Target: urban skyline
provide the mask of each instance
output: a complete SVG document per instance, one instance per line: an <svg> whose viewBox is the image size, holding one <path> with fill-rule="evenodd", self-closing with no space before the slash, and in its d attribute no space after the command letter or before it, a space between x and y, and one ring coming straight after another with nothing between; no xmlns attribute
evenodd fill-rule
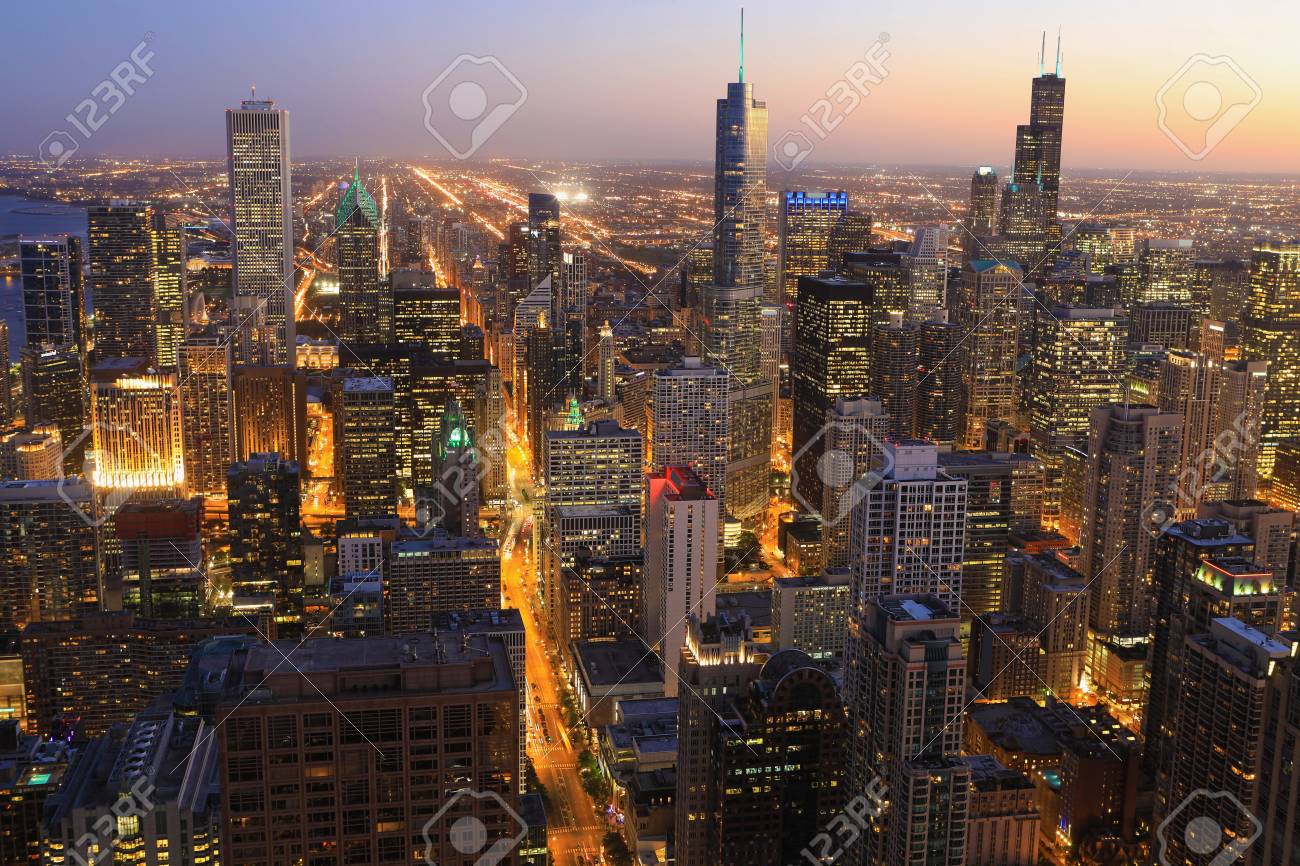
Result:
<svg viewBox="0 0 1300 866"><path fill-rule="evenodd" d="M979 158L950 171L834 167L851 114L869 115L897 82L906 28L878 30L789 128L768 107L794 83L739 12L728 27L698 14L683 69L735 58L705 93L685 86L659 120L684 135L680 105L712 104L712 166L670 162L675 145L649 135L656 160L548 161L546 136L508 158L553 79L495 54L458 53L422 87L420 126L442 157L303 159L298 135L314 104L251 88L223 99L225 161L101 152L164 73L164 31L146 30L32 152L1 163L0 302L0 778L0 865L289 866L1219 866L1281 864L1300 842L1300 462L1300 198L1289 181L1215 179L1204 172L1240 144L1265 91L1232 57L1193 54L1153 93L1158 136L1201 174L1177 178L1069 171L1074 129L1092 129L1090 94L1113 73L1069 66L1074 35L1039 29L1034 67L1015 74L1016 113L996 121L1010 164ZM386 74L427 11L396 18L392 40L355 52L382 13L355 21L333 48L334 71ZM326 85L298 48L321 24L271 9L258 23L281 42L258 62L294 65L294 79ZM644 14L574 6L532 34L574 17L571 32ZM919 134L973 73L912 101ZM664 94L652 89L605 112L612 131L628 105L648 113ZM363 108L338 128L392 140ZM834 53L838 37L786 52L785 63ZM549 128L581 133L582 118L550 108ZM450 33L482 25L478 10L448 16ZM583 68L582 40L557 68ZM632 44L619 34L596 47L606 54Z"/></svg>

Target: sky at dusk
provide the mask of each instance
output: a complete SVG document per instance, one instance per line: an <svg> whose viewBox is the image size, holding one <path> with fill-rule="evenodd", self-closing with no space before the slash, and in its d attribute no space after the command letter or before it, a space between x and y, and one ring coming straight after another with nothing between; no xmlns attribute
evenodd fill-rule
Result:
<svg viewBox="0 0 1300 866"><path fill-rule="evenodd" d="M527 89L527 99L476 155L551 159L711 159L714 102L736 76L739 3L698 0L619 0L615 2L336 2L66 2L5 4L0 153L30 153L146 37L155 73L81 146L84 154L222 157L224 109L247 97L249 85L291 111L293 156L447 157L424 127L423 91L459 54L494 55ZM1014 126L1028 119L1029 80L1037 71L1040 33L1047 29L1049 56L1061 28L1067 93L1063 162L1069 168L1300 173L1300 70L1295 51L1300 3L1267 0L1246 4L1211 2L992 2L747 2L746 6L746 78L768 105L773 143L808 110L886 32L887 76L821 141L804 165L832 162L1006 166L1012 158ZM1157 126L1156 94L1193 54L1230 57L1258 89L1258 102L1204 160L1190 161ZM1230 93L1224 102L1253 101L1254 88L1220 63L1215 92L1199 86L1200 106L1215 93Z"/></svg>

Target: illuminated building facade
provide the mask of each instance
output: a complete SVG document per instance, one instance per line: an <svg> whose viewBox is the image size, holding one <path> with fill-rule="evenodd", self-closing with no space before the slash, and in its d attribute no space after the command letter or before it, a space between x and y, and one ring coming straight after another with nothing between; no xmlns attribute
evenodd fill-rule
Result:
<svg viewBox="0 0 1300 866"><path fill-rule="evenodd" d="M459 292L454 289L436 287L432 281L433 275L425 272L399 270L392 273L394 332L394 342L402 345L427 347L435 355L451 360L460 356L458 346L461 326Z"/></svg>
<svg viewBox="0 0 1300 866"><path fill-rule="evenodd" d="M963 273L957 320L965 336L960 345L962 376L962 421L960 443L963 448L978 450L984 445L986 427L990 421L1013 421L1017 408L1017 385L1016 364L1019 311L1015 300L1022 284L1022 271L1017 265L989 260L974 260L969 263Z"/></svg>
<svg viewBox="0 0 1300 866"><path fill-rule="evenodd" d="M228 341L213 332L190 335L181 346L179 357L184 462L188 487L192 492L206 496L224 496L226 492L226 476L231 464L236 462L234 405L232 371L232 349Z"/></svg>
<svg viewBox="0 0 1300 866"><path fill-rule="evenodd" d="M245 460L258 453L278 453L290 460L305 460L307 456L306 405L307 380L304 373L287 366L260 367L236 366L233 371L235 447L236 459Z"/></svg>
<svg viewBox="0 0 1300 866"><path fill-rule="evenodd" d="M29 427L46 421L55 424L67 449L64 465L65 472L81 474L84 470L82 461L85 450L91 445L87 431L89 424L88 392L81 352L71 345L56 349L42 349L30 346L24 347L20 355L23 394L25 401L25 420Z"/></svg>
<svg viewBox="0 0 1300 866"><path fill-rule="evenodd" d="M37 348L54 348L65 346L83 347L85 321L83 278L82 243L80 236L64 234L50 237L19 239L18 250L22 287L26 345Z"/></svg>
<svg viewBox="0 0 1300 866"><path fill-rule="evenodd" d="M178 495L185 490L185 478L180 399L175 373L153 373L140 358L120 358L99 363L92 372L93 437L95 461L92 483L99 491L139 491L148 495L155 493Z"/></svg>
<svg viewBox="0 0 1300 866"><path fill-rule="evenodd" d="M1191 286L1194 254L1192 239L1181 239L1150 238L1143 241L1138 258L1141 282L1137 302L1166 302L1190 307L1192 301Z"/></svg>
<svg viewBox="0 0 1300 866"><path fill-rule="evenodd" d="M106 609L126 609L146 618L169 619L196 619L209 612L209 595L212 589L205 567L201 528L202 500L197 497L187 500L165 500L153 502L128 502L113 516L112 529L116 535L119 563L115 573L106 576L104 590Z"/></svg>
<svg viewBox="0 0 1300 866"><path fill-rule="evenodd" d="M342 390L341 416L336 422L340 463L337 469L340 476L345 508L348 517L380 517L395 513L397 504L394 391L391 377L346 378Z"/></svg>
<svg viewBox="0 0 1300 866"><path fill-rule="evenodd" d="M183 223L179 215L155 212L150 230L153 273L153 293L156 319L154 327L157 365L164 370L175 371L178 365L178 353L186 332L186 237Z"/></svg>
<svg viewBox="0 0 1300 866"><path fill-rule="evenodd" d="M140 357L152 364L156 358L156 335L157 307L154 293L153 210L147 206L118 201L109 205L95 206L87 209L87 220L90 285L95 313L94 344L96 360L126 357Z"/></svg>
<svg viewBox="0 0 1300 866"><path fill-rule="evenodd" d="M878 399L840 397L825 413L823 454L833 455L827 465L833 469L821 478L822 500L802 503L812 512L820 505L824 565L828 568L848 567L851 558L850 547L851 514L868 488L886 467L884 451L889 429L889 417Z"/></svg>
<svg viewBox="0 0 1300 866"><path fill-rule="evenodd" d="M99 609L100 595L96 554L96 533L91 521L95 514L91 488L79 480L21 480L0 482L0 614L0 626L6 629L20 628L26 623L74 617Z"/></svg>
<svg viewBox="0 0 1300 866"><path fill-rule="evenodd" d="M818 276L832 267L829 257L829 243L832 232L849 210L848 194L842 191L827 192L820 195L806 193L802 191L783 191L778 200L777 222L778 234L778 283L780 290L780 302L792 308L797 303L798 283L800 276Z"/></svg>
<svg viewBox="0 0 1300 866"><path fill-rule="evenodd" d="M818 464L825 450L824 438L820 436L827 414L839 399L865 396L870 380L870 360L871 293L866 283L840 277L802 277L799 291L800 302L795 317L794 353L791 366L791 381L793 406L792 481L802 502L821 503L823 484Z"/></svg>
<svg viewBox="0 0 1300 866"><path fill-rule="evenodd" d="M828 241L827 250L828 268L833 272L848 276L844 266L846 254L871 249L873 240L873 217L868 213L857 211L848 211L832 229Z"/></svg>
<svg viewBox="0 0 1300 866"><path fill-rule="evenodd" d="M980 166L972 176L966 227L971 234L978 238L990 236L995 234L997 222L997 199L998 177L992 166Z"/></svg>
<svg viewBox="0 0 1300 866"><path fill-rule="evenodd" d="M562 287L561 215L558 197L547 193L530 193L528 199L528 236L527 255L529 283L530 288L535 288L549 275L553 287Z"/></svg>
<svg viewBox="0 0 1300 866"><path fill-rule="evenodd" d="M334 239L338 262L339 284L339 303L342 318L340 336L342 342L358 346L389 343L393 336L394 299L391 286L380 273L380 237L383 230L378 206L361 181L358 168L354 174L336 210Z"/></svg>
<svg viewBox="0 0 1300 866"><path fill-rule="evenodd" d="M904 313L891 313L891 321L887 324L877 324L872 327L870 337L870 384L866 392L878 396L890 420L889 434L893 438L912 438L914 434L915 409L918 375L918 328L904 322Z"/></svg>
<svg viewBox="0 0 1300 866"><path fill-rule="evenodd" d="M1256 246L1252 254L1250 299L1243 318L1244 357L1249 360L1266 360L1269 364L1269 374L1263 409L1259 455L1259 473L1261 484L1272 479L1275 454L1281 441L1300 436L1300 414L1294 410L1300 403L1300 243L1265 242Z"/></svg>
<svg viewBox="0 0 1300 866"><path fill-rule="evenodd" d="M959 350L962 337L962 326L948 321L947 310L936 310L918 328L918 345L917 388L915 408L915 428L917 437L932 441L941 446L952 446L959 436L961 416L962 368Z"/></svg>
<svg viewBox="0 0 1300 866"><path fill-rule="evenodd" d="M296 340L293 304L293 216L289 113L269 101L246 100L239 108L226 110L228 173L233 212L234 242L232 246L235 296L245 299L238 308L242 330L249 334L249 339L240 341L238 363L254 365L293 365Z"/></svg>
<svg viewBox="0 0 1300 866"><path fill-rule="evenodd" d="M729 433L728 405L730 378L725 370L703 365L698 358L686 357L680 367L656 370L653 375L652 413L650 442L652 470L663 471L668 465L690 465L725 508Z"/></svg>
<svg viewBox="0 0 1300 866"><path fill-rule="evenodd" d="M233 465L228 472L228 497L232 604L235 611L259 614L271 618L281 632L292 634L301 621L304 565L303 534L300 514L301 500L301 479L298 462L283 459L276 453L253 454L248 460Z"/></svg>
<svg viewBox="0 0 1300 866"><path fill-rule="evenodd" d="M664 666L665 695L671 697L678 695L678 663L686 636L686 618L692 614L708 618L716 610L714 593L718 575L720 528L720 503L697 473L687 466L669 466L646 476L645 562L642 629L648 645L657 646Z"/></svg>

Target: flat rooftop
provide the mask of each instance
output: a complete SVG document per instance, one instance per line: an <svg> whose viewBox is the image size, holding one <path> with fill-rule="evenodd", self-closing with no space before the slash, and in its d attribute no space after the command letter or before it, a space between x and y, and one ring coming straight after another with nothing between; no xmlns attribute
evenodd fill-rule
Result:
<svg viewBox="0 0 1300 866"><path fill-rule="evenodd" d="M634 639L618 641L582 642L574 644L575 653L584 679L593 686L612 687L618 685L663 683L658 660L642 641Z"/></svg>

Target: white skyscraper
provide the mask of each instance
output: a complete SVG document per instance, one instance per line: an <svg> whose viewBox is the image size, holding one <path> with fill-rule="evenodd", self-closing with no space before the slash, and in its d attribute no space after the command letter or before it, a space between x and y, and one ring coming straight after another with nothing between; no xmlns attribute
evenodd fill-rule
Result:
<svg viewBox="0 0 1300 866"><path fill-rule="evenodd" d="M238 362L248 364L292 365L294 348L292 196L288 110L275 108L272 101L245 100L239 108L226 111L229 180L233 207L233 284L240 321L252 339L236 341L241 348Z"/></svg>
<svg viewBox="0 0 1300 866"><path fill-rule="evenodd" d="M895 594L927 594L936 596L948 608L959 613L966 518L967 480L949 477L939 466L937 445L921 440L903 440L884 443L879 479L861 496L861 501L854 507L850 537L850 565L854 573L853 608L863 612L867 603L880 596Z"/></svg>
<svg viewBox="0 0 1300 866"><path fill-rule="evenodd" d="M911 322L922 322L936 309L946 307L949 229L945 224L918 228L908 256L910 266L911 292L907 320Z"/></svg>
<svg viewBox="0 0 1300 866"><path fill-rule="evenodd" d="M706 618L716 613L715 593L719 535L720 503L697 474L686 466L670 466L646 476L647 513L643 599L643 630L647 644L658 648L664 667L666 696L676 697L678 693L678 665L686 633L688 615Z"/></svg>
<svg viewBox="0 0 1300 866"><path fill-rule="evenodd" d="M728 404L730 378L725 370L703 365L699 359L687 357L680 368L655 371L652 404L651 464L654 470L661 471L671 465L690 465L725 508L727 477L729 421Z"/></svg>
<svg viewBox="0 0 1300 866"><path fill-rule="evenodd" d="M853 508L872 488L884 466L884 444L888 436L889 416L878 399L840 399L827 411L825 431L825 448L821 464L824 470L821 510L825 568L847 567L850 561L849 540Z"/></svg>

